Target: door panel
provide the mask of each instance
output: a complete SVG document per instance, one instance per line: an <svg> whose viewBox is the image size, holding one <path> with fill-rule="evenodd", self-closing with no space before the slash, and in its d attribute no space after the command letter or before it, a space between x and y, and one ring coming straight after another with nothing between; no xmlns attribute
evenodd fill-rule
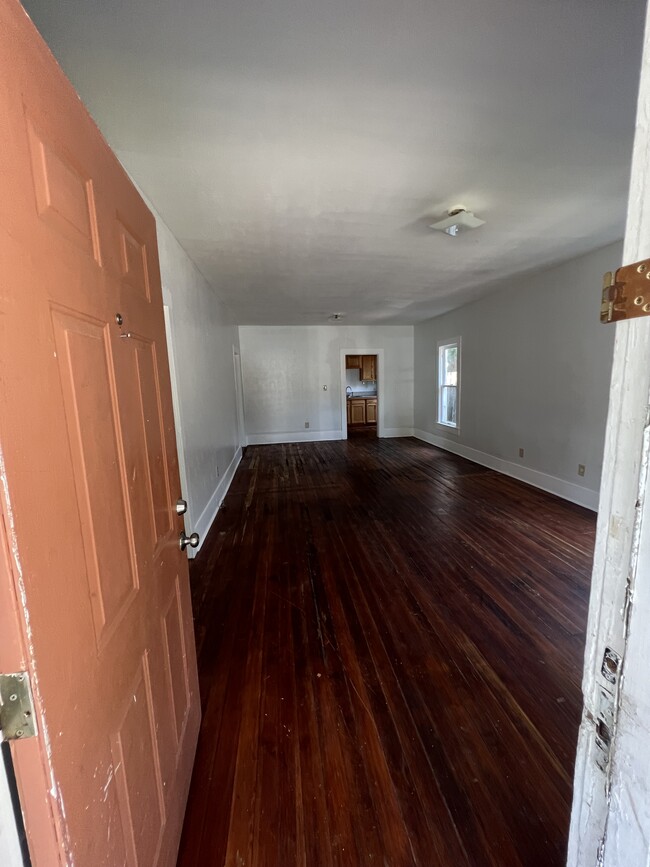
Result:
<svg viewBox="0 0 650 867"><path fill-rule="evenodd" d="M147 458L148 478L154 530L154 538L157 545L173 527L167 468L163 418L159 398L159 380L156 356L156 348L153 342L143 340L132 343L135 353L144 438L144 442Z"/></svg>
<svg viewBox="0 0 650 867"><path fill-rule="evenodd" d="M34 687L39 737L12 747L34 867L173 866L198 732L199 706L187 562L177 545L182 523L171 506L180 493L154 220L17 2L0 0L0 255L4 264L0 292L0 524L0 600L14 600L0 608L0 629L10 637L0 655L1 664L11 670L28 667Z"/></svg>
<svg viewBox="0 0 650 867"><path fill-rule="evenodd" d="M71 157L58 152L55 146L43 140L35 130L32 122L28 119L27 126L36 201L39 216L57 232L79 245L81 249L93 255L99 264L100 260L93 182L82 169L72 164Z"/></svg>
<svg viewBox="0 0 650 867"><path fill-rule="evenodd" d="M120 261L122 278L127 285L143 295L145 299L150 300L150 287L148 275L148 252L146 244L137 238L133 233L129 231L121 220L117 217L117 227L119 242Z"/></svg>
<svg viewBox="0 0 650 867"><path fill-rule="evenodd" d="M128 502L123 484L124 472L120 446L119 415L116 403L115 382L107 324L87 317L83 318L55 310L53 316L56 351L60 372L65 414L80 512L81 534L86 562L86 572L98 646L115 625L138 590L138 580L133 551L131 521L127 519ZM107 463L117 471L107 476L104 469ZM105 506L107 500L116 505L107 514Z"/></svg>
<svg viewBox="0 0 650 867"><path fill-rule="evenodd" d="M366 424L365 404L365 400L353 400L350 401L350 422L352 425L359 424Z"/></svg>
<svg viewBox="0 0 650 867"><path fill-rule="evenodd" d="M113 770L117 769L118 779L117 788L128 867L136 867L155 863L157 851L160 844L165 812L160 771L160 764L154 722L155 713L152 701L147 659L145 653L124 707L122 718L112 739Z"/></svg>
<svg viewBox="0 0 650 867"><path fill-rule="evenodd" d="M165 669L167 674L168 688L168 706L173 712L174 731L177 746L181 741L190 701L190 693L186 659L186 650L182 616L182 605L179 587L177 580L162 620L162 625L166 659Z"/></svg>

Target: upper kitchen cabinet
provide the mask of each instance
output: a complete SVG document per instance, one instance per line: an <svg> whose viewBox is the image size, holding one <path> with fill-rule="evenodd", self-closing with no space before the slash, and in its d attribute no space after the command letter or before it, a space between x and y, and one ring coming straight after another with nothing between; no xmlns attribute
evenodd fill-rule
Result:
<svg viewBox="0 0 650 867"><path fill-rule="evenodd" d="M372 355L365 355L361 357L361 368L360 379L363 381L374 381L377 379L376 366L376 356Z"/></svg>
<svg viewBox="0 0 650 867"><path fill-rule="evenodd" d="M357 355L346 355L346 369L361 369L362 365L361 360L361 356Z"/></svg>

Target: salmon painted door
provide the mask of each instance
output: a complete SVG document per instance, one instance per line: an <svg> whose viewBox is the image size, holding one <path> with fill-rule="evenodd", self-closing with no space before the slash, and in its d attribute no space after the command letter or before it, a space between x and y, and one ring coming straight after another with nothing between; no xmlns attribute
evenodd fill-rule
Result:
<svg viewBox="0 0 650 867"><path fill-rule="evenodd" d="M178 545L182 524L174 509L180 492L154 220L19 4L14 0L0 0L0 463L2 523L0 527L0 668L29 668L34 688L39 737L11 745L34 867L123 867L170 867L174 864L198 731L199 705L187 562Z"/></svg>

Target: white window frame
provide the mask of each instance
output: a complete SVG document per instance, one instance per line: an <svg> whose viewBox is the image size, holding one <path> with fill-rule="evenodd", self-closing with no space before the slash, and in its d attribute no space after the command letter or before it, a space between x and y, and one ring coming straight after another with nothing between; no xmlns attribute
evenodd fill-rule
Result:
<svg viewBox="0 0 650 867"><path fill-rule="evenodd" d="M438 341L437 345L436 364L436 423L439 428L452 433L460 434L461 388L461 378L462 348L460 336L456 337ZM441 421L442 401L441 372L441 359L443 351L452 346L457 347L456 423L455 425L450 423Z"/></svg>

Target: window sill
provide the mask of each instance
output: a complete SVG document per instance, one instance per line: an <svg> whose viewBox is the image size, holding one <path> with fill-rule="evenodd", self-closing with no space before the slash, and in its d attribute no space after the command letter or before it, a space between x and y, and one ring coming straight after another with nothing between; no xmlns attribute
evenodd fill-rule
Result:
<svg viewBox="0 0 650 867"><path fill-rule="evenodd" d="M460 435L460 427L439 422L435 422L436 426L440 431L445 431L451 433L455 435Z"/></svg>

